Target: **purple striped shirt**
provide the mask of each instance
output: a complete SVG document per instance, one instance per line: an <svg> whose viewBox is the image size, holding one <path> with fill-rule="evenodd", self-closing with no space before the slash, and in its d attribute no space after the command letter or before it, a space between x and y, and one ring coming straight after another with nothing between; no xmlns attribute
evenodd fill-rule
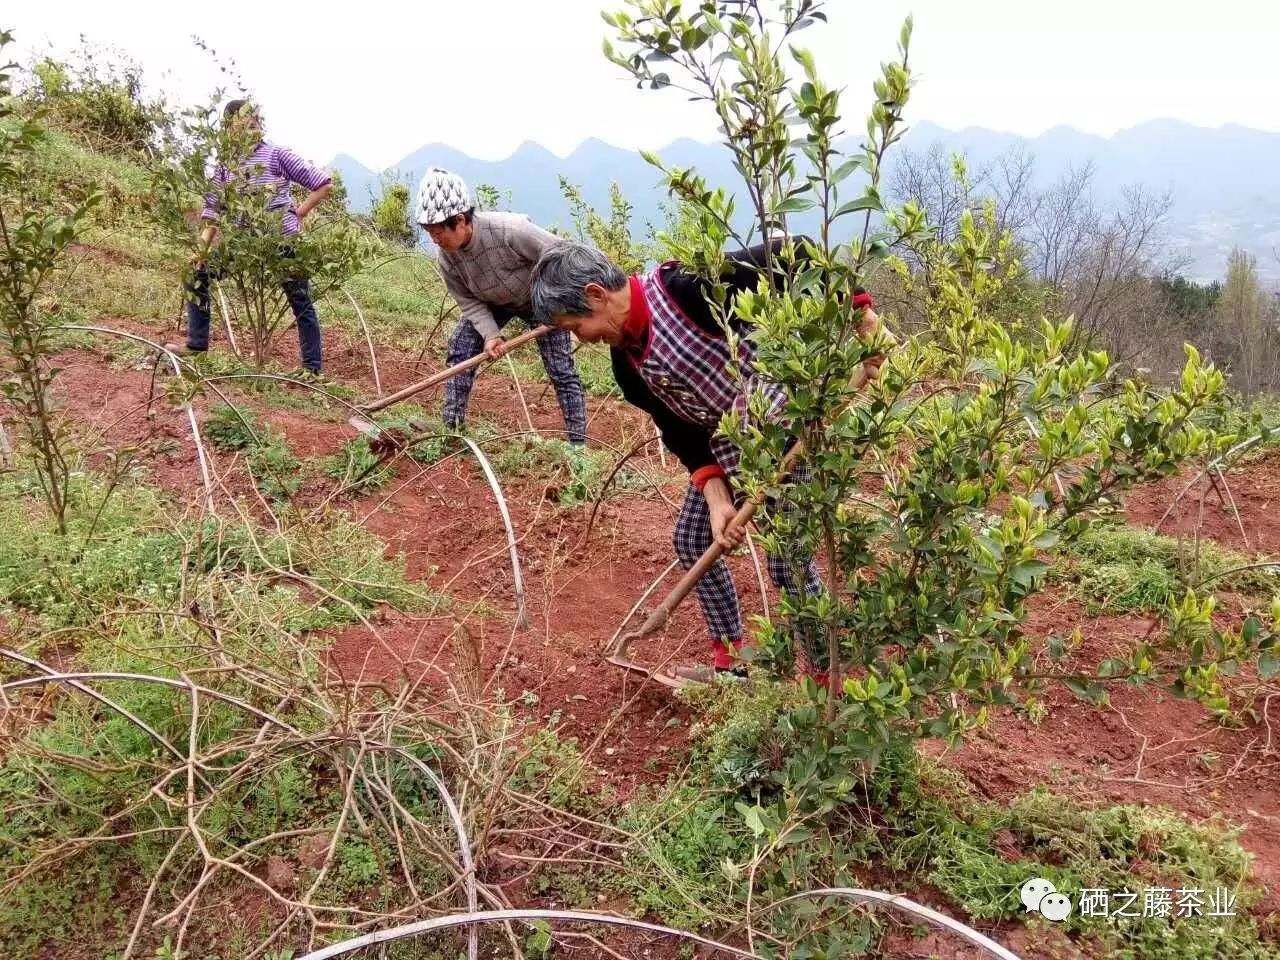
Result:
<svg viewBox="0 0 1280 960"><path fill-rule="evenodd" d="M316 190L331 182L331 176L308 162L292 150L263 141L256 148L253 153L240 167L240 178L247 177L249 183L266 187L274 191L267 205L267 210L284 210L283 232L287 237L299 232L299 223L293 204L290 185L295 183L308 190ZM219 165L213 177L213 188L205 196L205 206L201 214L201 220L217 220L220 188L232 180L232 174L225 166Z"/></svg>

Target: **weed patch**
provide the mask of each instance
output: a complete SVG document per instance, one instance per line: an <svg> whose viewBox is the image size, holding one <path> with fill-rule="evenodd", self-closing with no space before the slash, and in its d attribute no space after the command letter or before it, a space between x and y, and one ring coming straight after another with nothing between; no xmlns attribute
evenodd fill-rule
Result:
<svg viewBox="0 0 1280 960"><path fill-rule="evenodd" d="M1083 599L1097 611L1117 611L1162 610L1185 593L1187 587L1209 580L1213 589L1234 591L1259 600L1268 600L1280 586L1280 573L1268 568L1235 571L1252 563L1254 559L1225 549L1210 540L1197 544L1126 527L1097 526L1087 531L1073 547L1070 557L1059 576L1075 580Z"/></svg>
<svg viewBox="0 0 1280 960"><path fill-rule="evenodd" d="M384 487L393 474L393 469L387 464L381 462L379 458L370 448L368 438L361 436L347 442L340 451L324 460L322 466L325 475L340 482L342 489L348 492L367 492Z"/></svg>
<svg viewBox="0 0 1280 960"><path fill-rule="evenodd" d="M548 494L563 506L575 506L590 502L598 496L604 481L612 469L614 461L611 453L574 446L563 440L528 437L509 443L492 461L499 475L510 477L535 477L546 482ZM612 480L610 491L639 488L643 483L642 477L624 466Z"/></svg>

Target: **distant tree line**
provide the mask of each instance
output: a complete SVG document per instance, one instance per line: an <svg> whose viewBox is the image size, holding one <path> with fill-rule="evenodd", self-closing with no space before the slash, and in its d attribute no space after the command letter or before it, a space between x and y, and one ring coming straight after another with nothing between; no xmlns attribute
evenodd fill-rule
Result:
<svg viewBox="0 0 1280 960"><path fill-rule="evenodd" d="M1182 275L1186 265L1164 245L1172 197L1137 184L1125 187L1111 204L1099 201L1093 165L1068 169L1046 186L1036 179L1034 157L1018 147L976 170L937 143L930 150L901 153L890 178L890 193L895 202L913 199L926 208L931 226L944 241L954 236L965 210L986 215L998 231L1007 231L1018 252L1018 272L1004 287L1009 318L1035 319L1036 312L1075 317L1074 347L1103 346L1125 367L1147 369L1154 378L1165 379L1182 367L1182 344L1189 341L1230 374L1232 388L1246 394L1280 391L1280 303L1262 287L1254 258L1237 248L1229 256L1223 280L1203 284ZM918 305L900 299L893 304L908 323L924 323ZM930 266L907 254L910 269L927 273Z"/></svg>

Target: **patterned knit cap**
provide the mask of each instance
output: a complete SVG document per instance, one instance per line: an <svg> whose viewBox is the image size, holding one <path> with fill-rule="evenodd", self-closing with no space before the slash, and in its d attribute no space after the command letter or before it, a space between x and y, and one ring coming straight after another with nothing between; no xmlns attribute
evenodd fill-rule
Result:
<svg viewBox="0 0 1280 960"><path fill-rule="evenodd" d="M441 223L474 207L474 203L465 181L457 175L441 168L434 167L427 170L420 184L416 205L417 222L424 226Z"/></svg>

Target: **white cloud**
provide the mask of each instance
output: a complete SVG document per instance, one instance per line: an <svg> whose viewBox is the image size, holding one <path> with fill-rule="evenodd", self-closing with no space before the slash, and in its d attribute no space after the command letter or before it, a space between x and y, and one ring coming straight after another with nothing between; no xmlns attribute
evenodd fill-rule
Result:
<svg viewBox="0 0 1280 960"><path fill-rule="evenodd" d="M563 156L589 135L628 147L659 147L679 136L714 137L706 106L690 104L676 91L638 91L599 51L608 29L598 11L623 5L617 0L426 0L369 4L271 4L233 0L201 5L148 2L125 5L75 0L35 3L23 0L4 17L18 34L20 58L46 42L66 51L82 32L92 41L122 47L142 63L155 84L188 101L202 98L218 79L206 56L190 43L194 33L234 60L264 105L271 134L321 163L343 151L374 167L387 166L422 144L440 141L480 157L498 159L530 139ZM799 35L814 47L825 77L847 87L846 114L856 129L880 61L892 55L901 18L913 11L917 25L912 59L920 77L908 119L928 119L949 128L975 124L1029 135L1063 123L1103 135L1150 118L1173 117L1208 126L1229 122L1280 130L1272 51L1280 16L1269 4L1222 0L1212 6L1180 0L1077 0L1070 4L1020 0L921 0L913 4L828 0L830 23Z"/></svg>

